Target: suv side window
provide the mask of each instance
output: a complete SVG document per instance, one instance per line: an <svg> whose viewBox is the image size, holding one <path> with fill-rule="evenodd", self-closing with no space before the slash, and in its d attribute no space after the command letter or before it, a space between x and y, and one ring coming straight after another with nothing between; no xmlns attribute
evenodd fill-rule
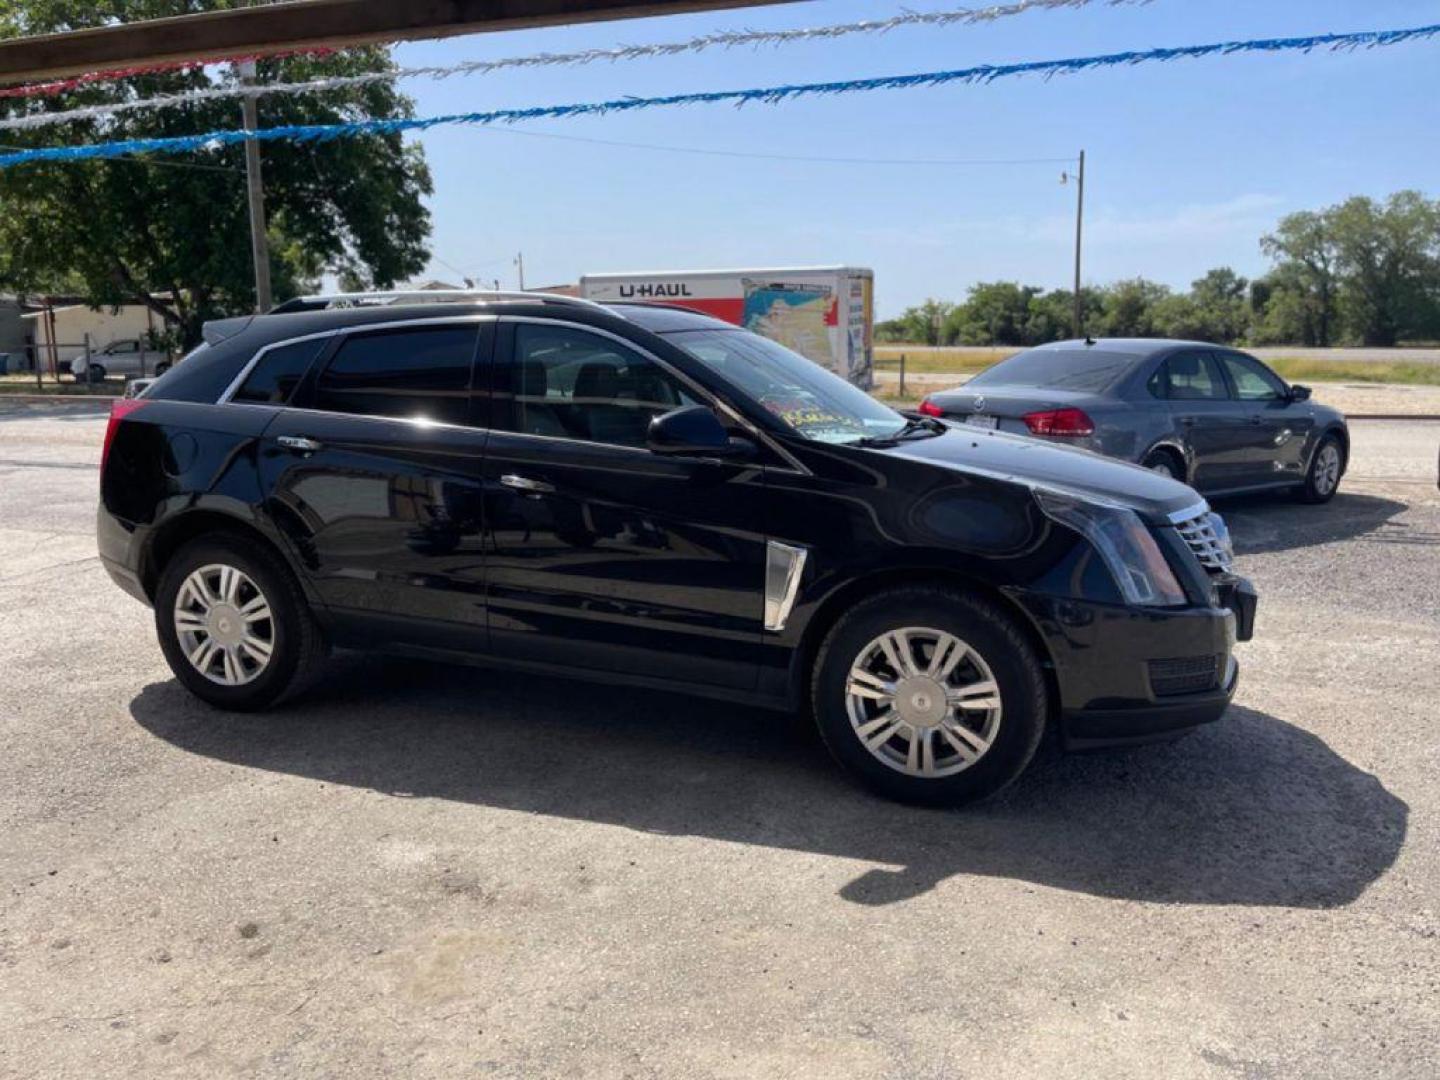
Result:
<svg viewBox="0 0 1440 1080"><path fill-rule="evenodd" d="M1244 354L1221 353L1221 358L1235 388L1236 396L1241 401L1264 401L1279 400L1287 397L1285 384L1276 376L1255 359Z"/></svg>
<svg viewBox="0 0 1440 1080"><path fill-rule="evenodd" d="M507 374L510 393L496 396L497 426L520 433L644 448L650 419L675 408L700 402L667 371L646 357L610 339L571 327L518 322L514 328L513 354Z"/></svg>
<svg viewBox="0 0 1440 1080"><path fill-rule="evenodd" d="M427 420L461 425L469 423L471 373L478 333L476 325L457 325L350 334L315 383L311 407L327 411L384 417Z"/></svg>
<svg viewBox="0 0 1440 1080"><path fill-rule="evenodd" d="M283 405L287 402L328 339L320 338L281 346L264 353L231 399L236 402Z"/></svg>
<svg viewBox="0 0 1440 1080"><path fill-rule="evenodd" d="M1213 357L1208 352L1188 351L1174 354L1167 359L1157 376L1161 376L1165 394L1170 400L1225 400L1228 396L1222 375ZM1155 393L1155 378L1151 379L1151 391Z"/></svg>

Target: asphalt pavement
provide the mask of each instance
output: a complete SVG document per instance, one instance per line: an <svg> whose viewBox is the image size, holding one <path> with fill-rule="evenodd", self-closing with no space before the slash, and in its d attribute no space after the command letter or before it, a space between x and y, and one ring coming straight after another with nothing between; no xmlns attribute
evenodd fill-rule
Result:
<svg viewBox="0 0 1440 1080"><path fill-rule="evenodd" d="M1241 647L1242 687L1226 718L1174 745L1041 761L1000 799L957 813L889 805L849 785L805 726L783 716L671 696L383 658L338 656L308 697L268 716L224 715L189 698L165 668L146 609L113 587L94 557L93 518L103 417L88 408L0 406L0 1077L745 1077L884 1078L1434 1077L1440 1073L1440 501L1434 482L1440 423L1357 423L1351 476L1325 508L1265 497L1220 503L1262 597L1256 640Z"/></svg>

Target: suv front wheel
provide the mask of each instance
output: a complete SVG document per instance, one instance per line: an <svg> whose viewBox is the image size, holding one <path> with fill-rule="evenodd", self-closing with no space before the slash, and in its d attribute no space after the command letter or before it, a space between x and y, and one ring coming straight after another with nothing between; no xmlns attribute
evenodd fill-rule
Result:
<svg viewBox="0 0 1440 1080"><path fill-rule="evenodd" d="M988 600L945 588L900 588L873 595L840 619L823 643L813 672L811 698L816 721L828 747L841 764L878 792L901 801L933 805L958 805L990 795L1012 782L1030 762L1044 733L1048 697L1043 671L1031 645L1010 616Z"/></svg>
<svg viewBox="0 0 1440 1080"><path fill-rule="evenodd" d="M264 709L305 686L326 652L322 635L297 582L282 561L265 544L237 536L219 534L201 537L183 546L165 566L154 601L157 635L172 672L192 693L214 706L241 711Z"/></svg>

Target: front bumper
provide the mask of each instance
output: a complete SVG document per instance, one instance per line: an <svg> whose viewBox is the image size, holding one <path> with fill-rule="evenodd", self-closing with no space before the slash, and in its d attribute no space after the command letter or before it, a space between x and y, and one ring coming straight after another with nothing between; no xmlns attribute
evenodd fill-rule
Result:
<svg viewBox="0 0 1440 1080"><path fill-rule="evenodd" d="M1145 609L1029 595L1020 598L1045 640L1052 660L1059 697L1058 719L1064 747L1075 750L1165 741L1223 716L1238 685L1238 666L1232 654L1233 643L1252 637L1257 603L1254 587L1244 579L1225 574L1217 578L1214 606L1179 609Z"/></svg>

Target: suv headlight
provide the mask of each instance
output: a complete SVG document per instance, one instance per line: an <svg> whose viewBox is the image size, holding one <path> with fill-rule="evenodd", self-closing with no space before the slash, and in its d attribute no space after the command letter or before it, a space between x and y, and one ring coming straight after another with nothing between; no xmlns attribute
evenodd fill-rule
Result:
<svg viewBox="0 0 1440 1080"><path fill-rule="evenodd" d="M1041 510L1051 519L1074 529L1086 537L1104 560L1124 599L1132 605L1161 607L1185 605L1188 598L1150 531L1136 513L1129 508L1043 488L1035 488L1034 493Z"/></svg>

